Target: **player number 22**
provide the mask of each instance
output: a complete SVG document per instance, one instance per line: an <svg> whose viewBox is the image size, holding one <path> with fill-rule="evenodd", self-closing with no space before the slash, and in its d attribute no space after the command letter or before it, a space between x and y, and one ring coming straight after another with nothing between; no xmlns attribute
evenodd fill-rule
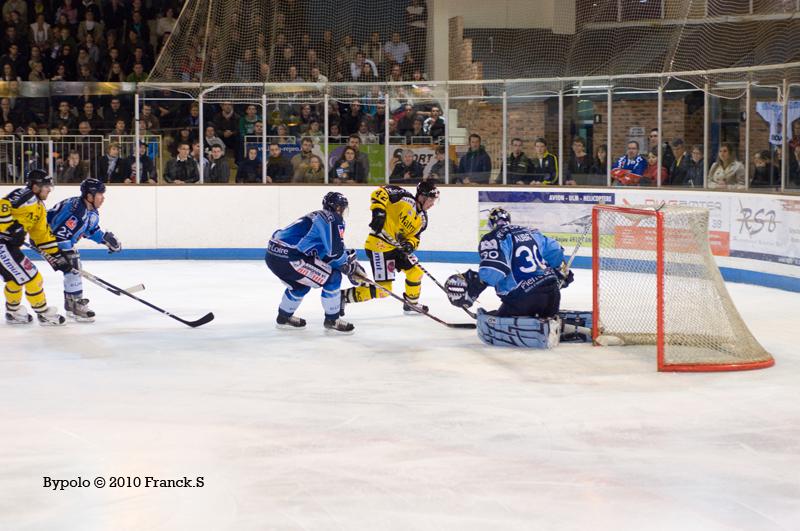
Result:
<svg viewBox="0 0 800 531"><path fill-rule="evenodd" d="M521 257L531 265L528 266L520 267L520 271L524 273L530 273L534 272L538 269L546 269L546 265L540 255L537 245L533 243L532 248L522 247L518 247L515 254L517 258Z"/></svg>

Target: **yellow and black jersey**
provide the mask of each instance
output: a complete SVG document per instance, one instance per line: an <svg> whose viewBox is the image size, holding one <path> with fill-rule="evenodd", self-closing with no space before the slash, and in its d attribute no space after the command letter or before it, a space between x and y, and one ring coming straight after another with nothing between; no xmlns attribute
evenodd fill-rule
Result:
<svg viewBox="0 0 800 531"><path fill-rule="evenodd" d="M400 187L392 185L386 185L375 190L371 195L371 210L380 209L386 211L386 219L382 231L378 234L371 232L367 238L365 248L372 251L381 252L388 252L397 248L386 240L385 235L396 242L409 241L415 249L419 246L421 233L427 228L428 219L426 212L418 208L414 195Z"/></svg>
<svg viewBox="0 0 800 531"><path fill-rule="evenodd" d="M29 235L32 243L49 254L57 253L58 249L56 240L47 222L46 211L44 204L33 192L30 188L25 187L14 190L4 198L0 199L0 232L12 233L18 231L18 225ZM17 245L22 246L23 241L19 241Z"/></svg>

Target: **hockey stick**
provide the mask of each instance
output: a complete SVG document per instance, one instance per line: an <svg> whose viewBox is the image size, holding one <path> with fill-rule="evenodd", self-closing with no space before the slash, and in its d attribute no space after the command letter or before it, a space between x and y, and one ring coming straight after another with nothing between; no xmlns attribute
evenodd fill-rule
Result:
<svg viewBox="0 0 800 531"><path fill-rule="evenodd" d="M91 282L118 296L125 295L149 307L190 327L198 327L208 323L214 319L214 315L211 311L196 321L188 321L181 318L132 294L131 293L108 282L82 269L80 270L73 270L73 273L77 273ZM51 256L32 244L26 244L32 249L38 253L44 260L53 265Z"/></svg>
<svg viewBox="0 0 800 531"><path fill-rule="evenodd" d="M446 287L439 282L419 261L419 259L412 253L406 254L406 255L410 262L419 267L425 275L429 277L445 294L448 294ZM394 246L403 253L398 242L397 242L388 235L384 234L383 237L389 244ZM474 319L477 319L477 314L469 310L467 306L460 306L468 315Z"/></svg>
<svg viewBox="0 0 800 531"><path fill-rule="evenodd" d="M565 277L569 274L570 268L580 248L586 239L592 226L591 217L584 226L584 230L577 242L570 257L569 258L564 267L562 267L563 273ZM563 286L564 278L559 281L559 290Z"/></svg>
<svg viewBox="0 0 800 531"><path fill-rule="evenodd" d="M407 300L397 295L390 290L380 285L368 278L360 275L358 277L362 282L383 292L395 299L408 305L412 310L425 316L441 324L451 328L468 329L474 329L478 327L473 323L449 323L431 314L426 312L417 306L409 303Z"/></svg>
<svg viewBox="0 0 800 531"><path fill-rule="evenodd" d="M136 284L136 285L128 287L123 290L129 293L136 293L145 290L145 286L142 284Z"/></svg>

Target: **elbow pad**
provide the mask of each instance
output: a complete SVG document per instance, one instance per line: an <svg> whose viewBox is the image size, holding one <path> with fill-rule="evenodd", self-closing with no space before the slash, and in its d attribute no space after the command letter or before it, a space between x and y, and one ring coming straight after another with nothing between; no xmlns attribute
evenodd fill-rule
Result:
<svg viewBox="0 0 800 531"><path fill-rule="evenodd" d="M386 211L382 209L372 209L372 219L369 225L373 232L378 233L382 231L386 221Z"/></svg>

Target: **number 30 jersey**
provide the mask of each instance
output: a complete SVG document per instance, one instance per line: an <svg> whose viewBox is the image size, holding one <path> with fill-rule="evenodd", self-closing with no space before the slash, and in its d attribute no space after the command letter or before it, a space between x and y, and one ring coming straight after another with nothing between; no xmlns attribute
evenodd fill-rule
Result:
<svg viewBox="0 0 800 531"><path fill-rule="evenodd" d="M564 250L556 240L546 237L538 231L515 225L503 225L483 236L479 245L480 262L479 275L483 282L494 287L498 295L503 296L513 291L531 280L549 273L552 274L551 269L559 268L564 258Z"/></svg>

